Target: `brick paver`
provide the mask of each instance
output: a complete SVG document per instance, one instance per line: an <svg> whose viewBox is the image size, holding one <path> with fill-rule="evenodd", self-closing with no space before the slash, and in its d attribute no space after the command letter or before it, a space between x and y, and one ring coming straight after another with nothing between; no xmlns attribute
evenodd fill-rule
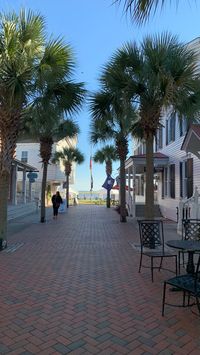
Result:
<svg viewBox="0 0 200 355"><path fill-rule="evenodd" d="M155 281L152 285L149 270L142 268L142 273L138 274L138 266L139 256L137 252L130 244L138 242L138 232L137 227L132 221L125 224L120 224L118 214L112 209L108 210L104 207L98 206L72 206L67 213L60 215L58 221L50 220L45 224L33 223L10 236L9 246L19 245L15 248L10 248L0 253L1 286L0 291L0 354L76 354L135 354L159 354L163 355L178 354L200 354L200 318L191 313L191 308L174 308L166 306L166 314L164 319L161 315L162 281L172 275L166 271L155 272ZM174 302L180 298L180 293L167 293L168 299Z"/></svg>

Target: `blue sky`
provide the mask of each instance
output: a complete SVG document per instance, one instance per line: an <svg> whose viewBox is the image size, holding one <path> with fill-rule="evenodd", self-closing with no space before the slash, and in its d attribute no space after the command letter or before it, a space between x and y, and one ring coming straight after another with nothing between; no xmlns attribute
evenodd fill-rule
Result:
<svg viewBox="0 0 200 355"><path fill-rule="evenodd" d="M122 8L112 4L113 0L22 0L9 0L5 1L1 1L1 9L6 12L10 10L17 10L21 7L39 11L46 19L48 33L57 36L63 36L67 42L71 45L75 53L77 65L76 80L85 82L87 90L92 91L98 89L98 76L102 67L109 59L115 50L122 46L125 42L133 40L140 42L145 35L159 33L163 31L168 31L178 36L179 39L185 43L199 36L200 36L200 1L190 0L183 0L179 1L179 6L171 5L166 6L163 11L158 13L144 26L138 27L130 21L129 17L123 16ZM77 167L76 176L76 190L90 190L90 181L89 160L91 148L89 140L89 123L90 119L86 105L81 112L75 118L79 123L81 130L78 146L85 156L85 162L81 166ZM105 179L105 166L93 163L94 190L100 189ZM118 163L114 164L113 178L117 175L117 171ZM98 147L93 147L93 154Z"/></svg>

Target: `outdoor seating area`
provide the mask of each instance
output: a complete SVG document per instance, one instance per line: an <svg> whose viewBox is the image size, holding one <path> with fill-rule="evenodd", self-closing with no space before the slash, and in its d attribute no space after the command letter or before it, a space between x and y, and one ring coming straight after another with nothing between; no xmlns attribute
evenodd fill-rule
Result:
<svg viewBox="0 0 200 355"><path fill-rule="evenodd" d="M154 280L154 269L158 269L160 271L163 267L163 259L168 258L174 258L174 271L177 276L177 254L170 251L166 251L164 239L163 222L160 220L138 220L140 237L141 252L140 256L139 273L142 267L150 267L143 265L143 256L149 257L151 261L150 265L151 273L151 277L152 283ZM155 266L154 261L155 258L160 260L159 266Z"/></svg>
<svg viewBox="0 0 200 355"><path fill-rule="evenodd" d="M199 317L192 313L198 307L187 307L188 299L186 292L185 307L170 307L166 303L183 304L183 292L171 292L168 288L174 287L167 284L164 318L162 315L162 295L164 282L173 278L170 271L164 269L154 270L154 282L152 282L150 269L142 268L138 274L138 266L140 262L140 249L133 249L132 243L140 244L138 222L128 217L128 223L121 225L118 215L113 208L108 209L104 206L86 205L71 206L67 212L58 215L58 220L53 220L51 208L47 214L47 223L39 224L37 214L10 221L8 228L9 237L7 249L1 251L0 266L2 273L1 282L4 296L0 297L1 319L0 353L20 354L24 352L44 354L62 353L85 354L138 354L148 353L153 355L162 354L198 354L200 347L199 341L200 321ZM172 239L177 240L176 223L162 220L165 243ZM175 272L175 258L164 258L162 266ZM189 304L197 303L191 292L190 294ZM181 275L187 273L181 265ZM144 264L151 258L144 256Z"/></svg>
<svg viewBox="0 0 200 355"><path fill-rule="evenodd" d="M139 227L141 254L140 252L139 274L143 266L151 269L151 280L154 281L154 269L163 270L163 259L172 257L175 261L175 270L176 276L170 279L164 280L162 307L162 316L164 316L165 304L172 306L183 307L197 305L200 316L200 274L199 270L200 266L200 220L190 219L182 220L182 239L173 240L169 240L165 243L164 237L163 222L162 220L138 220ZM182 298L181 303L177 304L166 303L166 292L167 284L171 286L173 291L182 292ZM143 256L146 256L150 258L150 266L143 265ZM178 250L178 269L179 275L177 275L177 254L174 250ZM196 266L194 260L195 254L199 255ZM159 264L154 265L154 258L159 258ZM170 251L165 251L166 246L172 250ZM181 254L183 261L181 270ZM191 302L191 298L196 300L194 301ZM187 259L187 263L185 259L185 255ZM182 268L184 272L182 275Z"/></svg>

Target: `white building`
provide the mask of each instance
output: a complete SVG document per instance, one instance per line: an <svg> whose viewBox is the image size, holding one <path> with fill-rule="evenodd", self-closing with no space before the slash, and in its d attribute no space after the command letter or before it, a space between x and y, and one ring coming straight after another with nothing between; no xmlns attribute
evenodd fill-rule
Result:
<svg viewBox="0 0 200 355"><path fill-rule="evenodd" d="M183 212L192 218L200 218L200 208L197 212L197 207L194 208L193 203L195 193L198 201L198 190L200 194L200 125L191 125L189 131L187 131L188 127L186 120L179 120L178 115L167 113L163 115L162 125L157 134L157 138L154 147L154 179L155 195L154 193L155 204L159 205L160 210L163 217L176 221L179 213L179 217L183 216L182 208L186 206L190 207ZM126 170L129 188L133 186L133 192L129 191L127 202L130 208L132 215L137 217L137 203L145 204L145 181L146 177L145 173L146 157L145 144L133 142L133 154L126 162ZM187 44L192 48L197 49L200 54L200 37Z"/></svg>
<svg viewBox="0 0 200 355"><path fill-rule="evenodd" d="M39 152L40 144L34 142L30 140L26 140L17 144L16 153L16 158L20 161L35 167L37 170L37 178L34 179L35 181L31 183L31 195L30 197L30 190L28 200L40 199L41 190L42 176L43 171L42 164ZM58 188L62 192L65 181L64 167L61 163L57 164L52 164L51 161L48 167L47 182L47 190L51 196ZM70 138L65 138L56 143L53 144L52 152L52 156L56 151L60 151L65 147L75 147L77 143L77 138L69 139ZM20 194L22 191L22 186L25 182L27 190L29 185L30 188L29 176L31 176L27 174L22 175L19 171L17 174L17 179L18 201L20 198ZM73 186L75 179L75 165L73 164L69 182ZM23 180L26 179L26 182Z"/></svg>

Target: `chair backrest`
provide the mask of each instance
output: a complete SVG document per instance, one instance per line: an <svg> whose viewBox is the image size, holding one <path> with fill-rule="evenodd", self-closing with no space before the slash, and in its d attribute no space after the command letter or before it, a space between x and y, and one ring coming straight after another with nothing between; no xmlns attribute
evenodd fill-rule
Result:
<svg viewBox="0 0 200 355"><path fill-rule="evenodd" d="M198 290L199 290L200 280L200 254L199 256L196 268L195 275L195 289Z"/></svg>
<svg viewBox="0 0 200 355"><path fill-rule="evenodd" d="M163 222L160 220L138 220L140 237L141 247L141 248L146 247L152 249L156 248L156 246L162 246L163 250L164 248L164 239L163 226Z"/></svg>
<svg viewBox="0 0 200 355"><path fill-rule="evenodd" d="M195 240L200 241L200 220L196 219L184 219L186 220L182 220L182 239L189 240Z"/></svg>

